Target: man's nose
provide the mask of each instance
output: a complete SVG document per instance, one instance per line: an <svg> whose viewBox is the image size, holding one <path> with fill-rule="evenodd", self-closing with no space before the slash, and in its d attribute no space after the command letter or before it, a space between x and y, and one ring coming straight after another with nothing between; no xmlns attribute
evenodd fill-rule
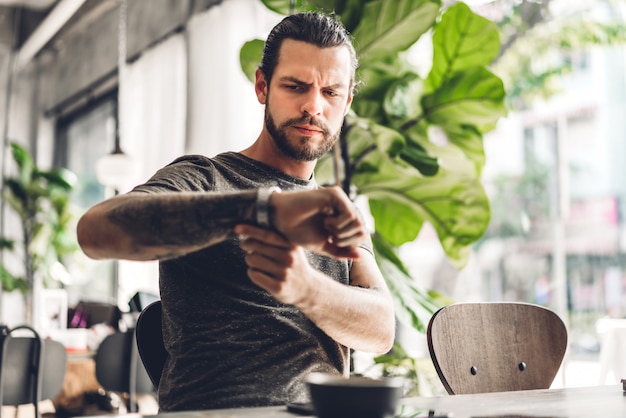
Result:
<svg viewBox="0 0 626 418"><path fill-rule="evenodd" d="M302 112L311 116L317 116L321 115L323 106L322 97L320 93L312 91L305 95L304 100L302 106Z"/></svg>

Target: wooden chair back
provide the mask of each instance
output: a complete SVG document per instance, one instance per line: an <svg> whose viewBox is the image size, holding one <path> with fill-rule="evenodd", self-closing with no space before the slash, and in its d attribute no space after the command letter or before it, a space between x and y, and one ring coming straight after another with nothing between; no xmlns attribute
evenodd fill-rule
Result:
<svg viewBox="0 0 626 418"><path fill-rule="evenodd" d="M442 308L433 315L427 328L427 338L430 354L439 377L449 394L466 394L538 389L546 389L550 387L559 369L567 347L567 330L562 320L551 310L533 304L508 303L461 303Z"/></svg>
<svg viewBox="0 0 626 418"><path fill-rule="evenodd" d="M167 352L164 345L162 330L162 309L161 300L150 303L140 314L136 324L136 338L139 354L145 368L153 384L155 389L158 389L162 371L164 367L167 356Z"/></svg>

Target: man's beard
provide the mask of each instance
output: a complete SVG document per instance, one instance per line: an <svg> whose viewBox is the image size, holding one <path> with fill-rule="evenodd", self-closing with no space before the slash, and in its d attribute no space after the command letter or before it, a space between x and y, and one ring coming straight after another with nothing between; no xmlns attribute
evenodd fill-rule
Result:
<svg viewBox="0 0 626 418"><path fill-rule="evenodd" d="M281 152L288 157L298 161L313 161L320 158L334 146L339 136L339 129L335 134L331 133L327 125L317 119L310 116L305 116L295 119L290 119L277 127L267 105L266 104L265 115L265 125L270 135ZM321 134L324 138L323 142L318 146L311 145L309 136L300 136L298 144L293 144L289 142L286 131L289 127L295 125L312 125L322 130Z"/></svg>

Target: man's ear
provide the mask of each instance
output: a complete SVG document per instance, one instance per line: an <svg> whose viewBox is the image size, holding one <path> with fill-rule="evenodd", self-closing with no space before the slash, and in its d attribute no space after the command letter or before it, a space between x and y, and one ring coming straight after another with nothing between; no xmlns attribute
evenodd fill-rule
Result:
<svg viewBox="0 0 626 418"><path fill-rule="evenodd" d="M257 69L255 73L255 91L258 101L265 106L267 98L267 93L269 86L266 78L264 72L259 69Z"/></svg>
<svg viewBox="0 0 626 418"><path fill-rule="evenodd" d="M353 95L354 94L350 93L349 98L348 98L344 113L344 117L346 116L350 109L351 105L353 101Z"/></svg>

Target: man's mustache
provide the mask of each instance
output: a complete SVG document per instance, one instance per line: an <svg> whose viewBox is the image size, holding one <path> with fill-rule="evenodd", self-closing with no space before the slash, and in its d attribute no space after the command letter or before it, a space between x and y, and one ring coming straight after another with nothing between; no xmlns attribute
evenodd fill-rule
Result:
<svg viewBox="0 0 626 418"><path fill-rule="evenodd" d="M285 127L289 126L300 125L309 125L314 126L322 130L324 134L329 134L330 130L322 121L311 116L303 116L303 117L292 119L287 120L284 124Z"/></svg>

